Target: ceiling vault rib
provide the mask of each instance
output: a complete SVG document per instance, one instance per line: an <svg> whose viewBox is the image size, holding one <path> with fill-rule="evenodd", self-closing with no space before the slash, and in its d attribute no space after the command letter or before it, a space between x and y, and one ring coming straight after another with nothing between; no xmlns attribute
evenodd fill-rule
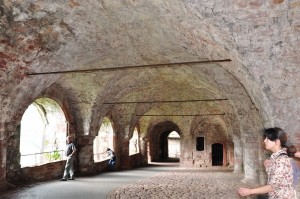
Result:
<svg viewBox="0 0 300 199"><path fill-rule="evenodd" d="M139 115L135 115L138 116L143 116L141 117L146 116L212 116L227 115L224 113L220 113L216 114L174 114L176 115L170 114L151 114Z"/></svg>
<svg viewBox="0 0 300 199"><path fill-rule="evenodd" d="M27 72L26 75L28 76L43 75L54 74L73 73L84 73L102 71L107 71L122 70L139 68L154 67L166 67L182 65L199 64L208 64L225 62L229 62L232 60L228 59L223 59L219 60L209 60L197 61L187 62L167 63L158 64L140 65L127 66L119 67L113 67L101 68L85 69L71 70L63 71L59 71L39 72Z"/></svg>
<svg viewBox="0 0 300 199"><path fill-rule="evenodd" d="M126 104L143 103L174 103L191 102L208 101L224 101L229 100L225 98L221 98L219 99L203 99L187 100L172 100L156 101L129 101L125 102L127 101L121 102L105 102L102 104Z"/></svg>

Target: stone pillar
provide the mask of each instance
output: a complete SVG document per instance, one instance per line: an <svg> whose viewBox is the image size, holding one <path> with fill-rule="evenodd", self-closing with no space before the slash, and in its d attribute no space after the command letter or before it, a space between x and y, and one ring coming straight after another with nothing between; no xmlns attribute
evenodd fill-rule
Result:
<svg viewBox="0 0 300 199"><path fill-rule="evenodd" d="M129 140L127 139L122 139L124 140L120 140L121 144L121 150L119 150L120 154L119 156L120 158L119 157L120 163L119 161L120 165L120 168L123 169L129 169L131 168L129 153Z"/></svg>
<svg viewBox="0 0 300 199"><path fill-rule="evenodd" d="M233 136L234 148L234 173L242 173L243 171L243 165L242 167L243 161L243 150L241 144L241 140L235 136Z"/></svg>
<svg viewBox="0 0 300 199"><path fill-rule="evenodd" d="M83 135L84 136L79 136L76 141L77 143L77 153L76 158L77 156L77 162L76 160L74 161L78 164L77 166L78 172L81 174L87 175L94 174L95 170L94 168L93 151L93 141L95 138L95 136Z"/></svg>
<svg viewBox="0 0 300 199"><path fill-rule="evenodd" d="M6 179L6 146L4 138L4 132L0 132L0 192L5 190L6 188L6 183L5 185Z"/></svg>
<svg viewBox="0 0 300 199"><path fill-rule="evenodd" d="M140 153L142 157L141 164L143 165L147 165L148 163L148 151L147 147L148 148L147 146L148 142L148 138L144 137L142 138L140 138Z"/></svg>
<svg viewBox="0 0 300 199"><path fill-rule="evenodd" d="M181 138L180 143L180 165L183 166L189 166L187 167L195 166L198 160L197 157L198 154L196 150L196 145L192 140L195 138L193 137L186 136L185 138ZM205 148L207 149L207 147ZM207 152L209 151L205 151ZM199 167L199 164L198 165Z"/></svg>
<svg viewBox="0 0 300 199"><path fill-rule="evenodd" d="M21 168L20 161L20 155L21 157L20 150L20 130L18 127L16 131L11 131L5 132L6 141L5 146L6 144L6 168L7 166L6 173L7 171L6 176L7 181L13 184L18 184L21 180L22 182L22 176L20 168Z"/></svg>
<svg viewBox="0 0 300 199"><path fill-rule="evenodd" d="M20 178L19 172L20 174L20 166L19 162L20 162L18 138L17 140L12 140L12 138L16 138L16 133L14 132L9 132L1 131L0 134L0 193L5 190L9 188L13 188L16 186L11 183L15 183L18 178ZM17 154L15 158L10 158L11 154ZM17 178L16 180L12 178L14 177Z"/></svg>
<svg viewBox="0 0 300 199"><path fill-rule="evenodd" d="M263 141L261 139L260 145L261 147L259 149L258 159L259 165L258 163L259 167L259 180L260 184L264 185L265 184L267 183L267 175L265 167L263 164L264 160L265 160L269 157L268 156L266 152L268 152L263 149L265 149Z"/></svg>
<svg viewBox="0 0 300 199"><path fill-rule="evenodd" d="M244 177L243 182L256 183L260 182L259 181L259 172L260 168L259 167L260 163L258 158L259 156L259 147L260 149L259 142L253 137L248 137L245 139L244 146L244 156L243 160L244 164Z"/></svg>
<svg viewBox="0 0 300 199"><path fill-rule="evenodd" d="M227 149L228 151L227 147L228 147L226 143L227 142L222 142L223 146L223 166L226 166L227 164Z"/></svg>

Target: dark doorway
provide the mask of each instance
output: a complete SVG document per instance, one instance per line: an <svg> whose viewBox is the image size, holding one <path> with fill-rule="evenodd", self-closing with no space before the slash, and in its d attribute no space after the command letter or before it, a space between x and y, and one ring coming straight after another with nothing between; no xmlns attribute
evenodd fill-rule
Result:
<svg viewBox="0 0 300 199"><path fill-rule="evenodd" d="M170 132L166 131L167 132L163 132L160 137L160 141L159 154L159 158L160 160L164 160L168 159L168 136Z"/></svg>
<svg viewBox="0 0 300 199"><path fill-rule="evenodd" d="M178 150L178 143L180 147L180 137L179 135L175 130L175 133L178 135L174 137L174 135L170 133L174 132L174 131L166 131L161 134L159 144L160 142L159 149L159 161L162 162L179 162L180 150L180 148ZM170 153L174 152L175 151L176 155L172 154L170 157ZM176 143L176 145L173 145L169 143ZM175 156L177 157L174 157Z"/></svg>
<svg viewBox="0 0 300 199"><path fill-rule="evenodd" d="M212 145L212 166L223 166L223 145L219 143L216 143Z"/></svg>

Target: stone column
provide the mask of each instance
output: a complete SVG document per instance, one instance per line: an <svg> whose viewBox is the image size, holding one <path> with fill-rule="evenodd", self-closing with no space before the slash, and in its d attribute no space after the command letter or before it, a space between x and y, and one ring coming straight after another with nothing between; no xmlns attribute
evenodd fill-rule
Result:
<svg viewBox="0 0 300 199"><path fill-rule="evenodd" d="M144 137L143 138L141 137L139 141L140 141L140 153L142 157L141 164L143 165L147 165L148 163L148 151L147 146L148 142L148 138Z"/></svg>
<svg viewBox="0 0 300 199"><path fill-rule="evenodd" d="M227 153L228 147L226 142L222 142L223 148L223 166L226 166L227 162Z"/></svg>
<svg viewBox="0 0 300 199"><path fill-rule="evenodd" d="M118 165L120 169L130 169L131 167L130 159L129 154L129 126L124 125L118 127L116 132L115 134L116 136L114 140L115 140L115 145L114 143L117 160L117 165Z"/></svg>
<svg viewBox="0 0 300 199"><path fill-rule="evenodd" d="M6 147L7 147L5 143L6 143L4 139L4 132L0 132L0 192L5 190L6 188L6 157Z"/></svg>
<svg viewBox="0 0 300 199"><path fill-rule="evenodd" d="M20 153L20 129L19 127L14 131L6 131L5 133L6 141L5 146L6 144L6 165L7 169L6 172L6 177L7 181L13 184L16 184L22 181L22 175L20 169L21 168L20 161L21 154Z"/></svg>
<svg viewBox="0 0 300 199"><path fill-rule="evenodd" d="M232 142L228 142L228 146L227 144L229 150L228 151L228 156L229 164L230 166L234 166L234 143Z"/></svg>
<svg viewBox="0 0 300 199"><path fill-rule="evenodd" d="M0 134L0 192L10 188L14 188L15 187L15 183L19 178L20 180L20 162L19 143L19 139L17 139L16 132L11 132L1 131ZM11 158L14 154L16 157Z"/></svg>
<svg viewBox="0 0 300 199"><path fill-rule="evenodd" d="M237 136L233 136L234 148L234 173L242 173L243 171L243 149L241 145L241 141Z"/></svg>
<svg viewBox="0 0 300 199"><path fill-rule="evenodd" d="M82 136L78 136L76 140L77 144L77 156L76 154L77 160L74 161L78 164L77 167L79 173L86 175L93 174L95 171L94 167L93 152L93 142L95 138L95 136L83 135Z"/></svg>
<svg viewBox="0 0 300 199"><path fill-rule="evenodd" d="M269 157L268 156L266 152L268 152L264 150L265 148L262 140L260 141L260 145L261 147L259 149L258 160L259 162L258 166L259 164L259 180L260 184L264 185L265 184L267 183L267 175L265 167L263 164L264 160L265 160Z"/></svg>
<svg viewBox="0 0 300 199"><path fill-rule="evenodd" d="M119 161L120 167L122 169L130 169L131 167L129 153L129 140L127 139L122 139L121 141L120 139L121 145L121 147L119 151L120 153L119 152L120 156L119 154L120 159L117 155L117 159L118 157L117 162L118 160L119 159L120 163Z"/></svg>
<svg viewBox="0 0 300 199"><path fill-rule="evenodd" d="M195 166L198 159L197 158L196 144L194 143L193 142L194 138L195 140L194 136L188 137L190 136L187 136L184 138L181 137L180 144L180 165L182 166L186 166L190 167L191 166ZM208 152L207 150L206 152Z"/></svg>
<svg viewBox="0 0 300 199"><path fill-rule="evenodd" d="M244 164L244 177L243 182L256 183L260 182L259 181L259 175L258 171L260 170L259 163L259 147L260 149L259 142L253 137L246 137L244 143L244 156L243 160Z"/></svg>

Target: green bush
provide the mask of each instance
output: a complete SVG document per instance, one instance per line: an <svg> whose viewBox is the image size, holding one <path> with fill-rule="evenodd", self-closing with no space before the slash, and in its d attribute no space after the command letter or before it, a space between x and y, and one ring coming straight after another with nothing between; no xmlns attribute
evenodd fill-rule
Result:
<svg viewBox="0 0 300 199"><path fill-rule="evenodd" d="M58 150L54 150L53 153L49 153L45 154L46 157L49 161L54 160L59 160L61 157L61 155L60 155Z"/></svg>

